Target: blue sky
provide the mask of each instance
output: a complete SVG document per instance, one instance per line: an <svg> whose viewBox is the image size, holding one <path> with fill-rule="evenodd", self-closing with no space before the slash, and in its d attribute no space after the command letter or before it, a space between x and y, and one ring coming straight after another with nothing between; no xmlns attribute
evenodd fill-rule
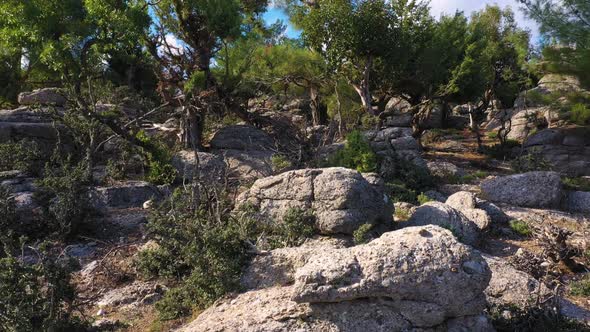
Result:
<svg viewBox="0 0 590 332"><path fill-rule="evenodd" d="M540 37L537 24L526 18L524 14L519 10L520 6L517 0L431 0L431 10L433 16L438 17L444 13L451 14L458 10L465 12L468 16L471 12L483 9L487 5L497 4L503 8L509 6L513 9L518 23L520 26L531 30L532 34L532 41L534 44L538 43ZM288 17L284 11L278 8L271 6L268 11L264 15L264 19L269 23L273 23L278 20L282 20L288 24ZM301 34L290 25L287 31L287 37L296 38Z"/></svg>

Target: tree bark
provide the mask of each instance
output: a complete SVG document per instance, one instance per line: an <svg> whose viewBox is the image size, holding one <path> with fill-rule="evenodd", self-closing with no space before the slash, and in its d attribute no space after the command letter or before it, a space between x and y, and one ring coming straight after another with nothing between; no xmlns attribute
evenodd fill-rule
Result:
<svg viewBox="0 0 590 332"><path fill-rule="evenodd" d="M353 84L353 87L359 96L363 107L367 113L373 115L378 115L373 111L372 100L372 96L370 88L370 73L372 69L373 61L372 56L369 56L363 70L361 82L357 85Z"/></svg>

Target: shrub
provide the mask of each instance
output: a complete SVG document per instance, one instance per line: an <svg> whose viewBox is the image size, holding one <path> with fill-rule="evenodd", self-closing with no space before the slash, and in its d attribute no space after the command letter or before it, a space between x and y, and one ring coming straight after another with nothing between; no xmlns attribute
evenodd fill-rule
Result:
<svg viewBox="0 0 590 332"><path fill-rule="evenodd" d="M172 156L168 148L162 143L149 137L144 131L141 131L136 134L138 140L149 146L148 150L144 152L147 157L148 169L147 180L152 183L161 185L172 184L176 178L177 174L177 170L171 165Z"/></svg>
<svg viewBox="0 0 590 332"><path fill-rule="evenodd" d="M66 160L61 166L54 168L47 166L45 172L45 177L38 181L39 189L35 194L34 198L42 207L47 226L46 231L60 238L66 238L78 233L85 222L93 213L89 200L88 189L88 168L85 163L73 164L70 160Z"/></svg>
<svg viewBox="0 0 590 332"><path fill-rule="evenodd" d="M362 225L356 230L353 233L354 244L358 245L367 243L371 240L371 236L370 232L372 229L373 225L368 223Z"/></svg>
<svg viewBox="0 0 590 332"><path fill-rule="evenodd" d="M494 328L499 332L526 331L536 331L551 332L555 331L566 332L588 331L588 327L583 323L568 319L560 314L558 310L555 310L556 305L552 305L552 303L545 303L525 308L519 308L513 305L501 306L493 309L490 314ZM507 316L505 312L511 313Z"/></svg>
<svg viewBox="0 0 590 332"><path fill-rule="evenodd" d="M590 179L589 179L581 177L574 178L568 177L561 180L566 188L566 189L576 191L590 191Z"/></svg>
<svg viewBox="0 0 590 332"><path fill-rule="evenodd" d="M283 155L277 154L276 154L271 157L271 161L273 169L273 171L277 173L282 172L292 167L292 164L290 160Z"/></svg>
<svg viewBox="0 0 590 332"><path fill-rule="evenodd" d="M495 159L501 160L513 157L513 149L522 145L518 141L508 139L504 144L495 144L491 146L484 146L483 153Z"/></svg>
<svg viewBox="0 0 590 332"><path fill-rule="evenodd" d="M38 262L34 264L27 264L12 256L8 250L4 254L4 258L0 258L0 314L0 330L5 331L87 331L88 327L72 314L72 310L75 299L75 293L70 281L72 271L77 267L74 261L70 260L65 261L48 253L47 249L42 246L38 252Z"/></svg>
<svg viewBox="0 0 590 332"><path fill-rule="evenodd" d="M417 199L420 205L426 204L427 203L433 201L432 199L423 193L420 193L422 194L418 195Z"/></svg>
<svg viewBox="0 0 590 332"><path fill-rule="evenodd" d="M265 249L273 249L277 248L298 246L302 244L304 240L311 237L316 233L315 226L315 216L309 211L298 208L289 208L283 218L283 222L272 223L264 233L266 233L270 247Z"/></svg>
<svg viewBox="0 0 590 332"><path fill-rule="evenodd" d="M347 140L344 149L340 150L330 157L328 162L330 166L339 166L354 169L360 172L375 172L377 169L377 157L371 148L367 140L365 139L360 131L354 131L346 136Z"/></svg>
<svg viewBox="0 0 590 332"><path fill-rule="evenodd" d="M37 176L41 171L43 167L43 161L45 158L41 152L41 149L35 141L23 140L16 143L8 143L0 144L0 171L18 170L30 173Z"/></svg>
<svg viewBox="0 0 590 332"><path fill-rule="evenodd" d="M387 193L393 202L405 202L413 204L418 204L416 191L411 189L407 187L407 185L398 181L388 182L387 181L386 186Z"/></svg>
<svg viewBox="0 0 590 332"><path fill-rule="evenodd" d="M492 131L487 133L487 137L490 139L497 139L498 137L498 132Z"/></svg>
<svg viewBox="0 0 590 332"><path fill-rule="evenodd" d="M516 159L511 162L511 166L514 172L519 173L524 173L534 171L548 171L552 170L552 165L544 159L542 155L533 151L529 153Z"/></svg>
<svg viewBox="0 0 590 332"><path fill-rule="evenodd" d="M570 120L576 124L584 126L585 125L589 125L590 123L590 109L587 105L578 103L572 106L571 109Z"/></svg>
<svg viewBox="0 0 590 332"><path fill-rule="evenodd" d="M572 282L570 285L570 294L576 296L583 296L587 297L590 296L590 276L587 276L582 279L578 281Z"/></svg>
<svg viewBox="0 0 590 332"><path fill-rule="evenodd" d="M531 236L533 232L531 228L525 221L519 220L511 220L509 224L512 231L522 236L527 236L525 237Z"/></svg>
<svg viewBox="0 0 590 332"><path fill-rule="evenodd" d="M407 221L410 217L410 213L408 210L402 209L396 209L395 212L395 221L399 222L402 221Z"/></svg>

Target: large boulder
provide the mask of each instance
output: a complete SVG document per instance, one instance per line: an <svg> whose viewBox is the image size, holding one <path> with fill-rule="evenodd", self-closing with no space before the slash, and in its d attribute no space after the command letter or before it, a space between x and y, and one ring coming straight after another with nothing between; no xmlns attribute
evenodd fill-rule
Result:
<svg viewBox="0 0 590 332"><path fill-rule="evenodd" d="M131 208L141 208L146 201L163 198L163 193L155 186L149 183L141 181L129 181L119 185L107 187L97 187L90 191L90 199L93 206L95 209L103 211L110 208L122 209Z"/></svg>
<svg viewBox="0 0 590 332"><path fill-rule="evenodd" d="M513 306L524 308L534 303L536 296L544 296L548 291L546 287L541 283L528 274L513 267L506 261L501 258L488 255L483 256L492 272L492 277L488 286L485 291L488 305L494 308L503 308Z"/></svg>
<svg viewBox="0 0 590 332"><path fill-rule="evenodd" d="M63 94L56 88L46 88L42 89L35 90L31 92L24 92L19 94L18 99L18 104L26 106L36 105L49 106L64 106L67 101Z"/></svg>
<svg viewBox="0 0 590 332"><path fill-rule="evenodd" d="M275 285L222 299L204 312L194 321L180 330L184 331L356 331L494 331L487 320L481 313L486 305L484 291L492 275L486 263L477 251L456 241L449 231L433 226L404 229L388 233L367 244L349 248L318 247L307 254L295 270L295 284ZM274 273L292 275L289 270L282 271L279 267Z"/></svg>
<svg viewBox="0 0 590 332"><path fill-rule="evenodd" d="M554 170L574 176L590 176L590 129L582 127L572 127L570 128L556 128L543 130L529 137L524 144L526 152L538 156L551 165Z"/></svg>
<svg viewBox="0 0 590 332"><path fill-rule="evenodd" d="M478 208L478 203L475 194L466 191L462 191L456 193L452 195L447 199L446 204L459 211L474 223L477 225L480 230L484 230L488 228L492 221L492 219L485 210Z"/></svg>
<svg viewBox="0 0 590 332"><path fill-rule="evenodd" d="M197 165L200 173L200 179L207 183L223 183L226 165L222 157L214 154L203 152L197 152L196 156L194 151L184 150L176 153L172 159L172 164L178 172L178 181L186 180L190 181L193 180Z"/></svg>
<svg viewBox="0 0 590 332"><path fill-rule="evenodd" d="M566 194L564 201L564 206L563 206L566 211L577 213L586 213L590 214L590 192L578 191L571 191Z"/></svg>
<svg viewBox="0 0 590 332"><path fill-rule="evenodd" d="M504 203L522 207L543 208L550 208L559 207L563 194L562 184L559 173L554 172L531 172L527 173L491 178L482 182L481 187L482 193L485 198L493 202Z"/></svg>
<svg viewBox="0 0 590 332"><path fill-rule="evenodd" d="M216 132L210 142L210 146L214 149L233 150L253 150L257 151L264 150L271 150L274 146L272 138L263 131L254 127L245 125L236 125L225 127Z"/></svg>
<svg viewBox="0 0 590 332"><path fill-rule="evenodd" d="M374 130L363 132L364 137L368 140L373 151L382 159L380 173L386 176L395 173L400 166L400 162L408 163L413 166L422 168L427 172L426 162L421 155L421 149L418 143L412 136L412 128L392 127L379 130Z"/></svg>
<svg viewBox="0 0 590 332"><path fill-rule="evenodd" d="M436 225L451 230L453 233L461 242L472 245L479 242L481 230L478 225L464 214L448 205L440 202L433 201L424 204L416 209L412 216L404 225L411 226L415 226Z"/></svg>
<svg viewBox="0 0 590 332"><path fill-rule="evenodd" d="M281 221L290 208L297 208L311 211L315 214L317 228L321 234L351 234L363 224L389 224L392 220L393 206L383 191L378 190L379 187L368 182L358 171L342 168L328 168L324 169L308 169L291 171L256 181L250 189L239 196L237 200L237 206L250 205L259 210L262 215L272 220Z"/></svg>
<svg viewBox="0 0 590 332"><path fill-rule="evenodd" d="M227 166L227 173L230 179L239 182L250 183L257 179L273 175L272 158L276 153L275 144L273 140L268 134L261 130L251 126L243 125L230 126L225 127L216 132L210 143L213 153L217 154L223 157Z"/></svg>

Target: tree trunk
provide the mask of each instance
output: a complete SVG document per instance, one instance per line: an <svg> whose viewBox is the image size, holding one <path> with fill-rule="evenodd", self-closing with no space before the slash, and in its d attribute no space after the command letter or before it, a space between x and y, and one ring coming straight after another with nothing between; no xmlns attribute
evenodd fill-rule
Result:
<svg viewBox="0 0 590 332"><path fill-rule="evenodd" d="M359 96L363 107L367 113L372 115L376 115L373 109L372 102L372 95L370 89L370 73L372 69L373 59L371 56L369 56L363 70L363 77L359 85L353 85L353 87Z"/></svg>
<svg viewBox="0 0 590 332"><path fill-rule="evenodd" d="M310 96L311 102L310 104L312 117L312 122L314 126L320 125L324 125L327 120L327 109L322 106L320 99L319 91L318 87L312 84L309 89Z"/></svg>

